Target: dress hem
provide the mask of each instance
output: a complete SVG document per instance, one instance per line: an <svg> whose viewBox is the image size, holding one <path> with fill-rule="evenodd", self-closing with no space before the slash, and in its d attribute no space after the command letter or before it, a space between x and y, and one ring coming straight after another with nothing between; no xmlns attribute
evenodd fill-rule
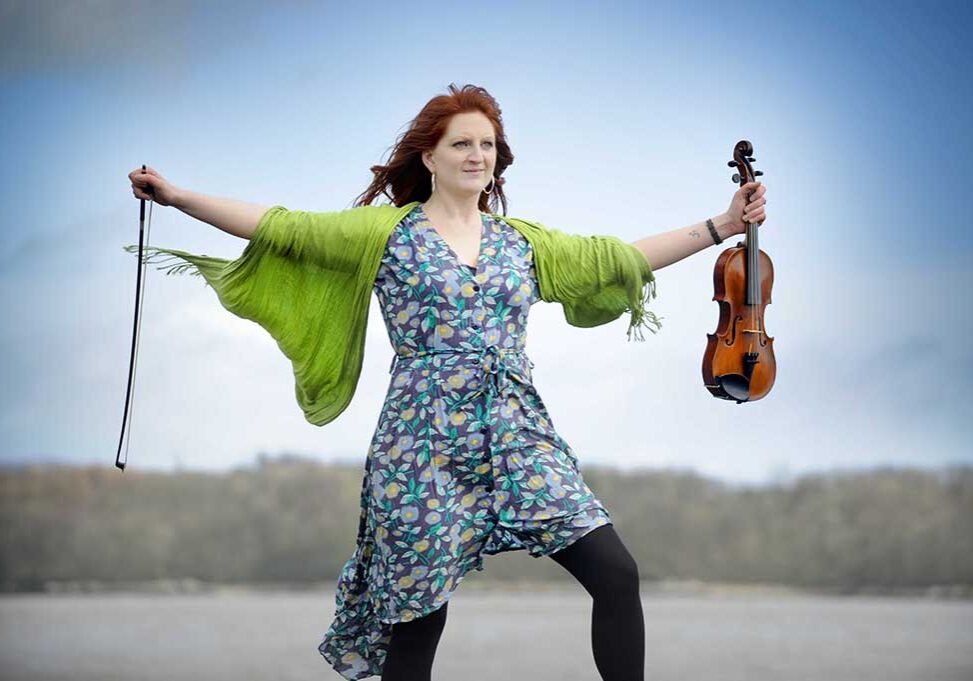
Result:
<svg viewBox="0 0 973 681"><path fill-rule="evenodd" d="M595 524L585 528L584 532L572 538L569 543L558 545L556 544L540 553L532 553L527 546L516 546L502 547L499 551L491 552L483 551L474 555L472 560L467 563L456 576L450 590L445 594L441 603L435 604L408 622L428 616L447 605L467 576L474 571L484 572L484 555L492 555L512 551L527 551L528 555L534 558L547 557L554 553L571 546L584 537L598 528L614 524L608 513L604 510L606 522L601 524ZM347 669L352 675L347 675L338 669L338 665L346 664L331 656L331 651L325 647L327 639L317 646L319 653L338 674L349 681L357 681L373 676L379 676L381 672L371 672L361 675L363 670ZM391 636L391 627L395 624L402 622L401 616L388 620L377 616L374 618L389 630L387 636ZM374 601L368 599L369 608L374 612L375 608ZM384 646L387 652L387 642Z"/></svg>

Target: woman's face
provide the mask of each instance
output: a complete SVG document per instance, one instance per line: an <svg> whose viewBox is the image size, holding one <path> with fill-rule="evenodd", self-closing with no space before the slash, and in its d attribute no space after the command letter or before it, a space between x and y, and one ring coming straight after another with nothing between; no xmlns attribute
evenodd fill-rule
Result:
<svg viewBox="0 0 973 681"><path fill-rule="evenodd" d="M496 137L490 120L479 111L456 114L451 118L446 131L433 151L423 153L423 160L429 170L435 173L436 191L458 196L474 196L491 184L496 160Z"/></svg>

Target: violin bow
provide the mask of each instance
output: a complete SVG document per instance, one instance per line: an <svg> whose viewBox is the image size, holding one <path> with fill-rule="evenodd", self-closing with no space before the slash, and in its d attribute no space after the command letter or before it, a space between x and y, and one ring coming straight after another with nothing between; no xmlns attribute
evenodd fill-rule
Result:
<svg viewBox="0 0 973 681"><path fill-rule="evenodd" d="M130 426L129 417L132 401L138 344L140 332L140 303L144 293L142 282L145 265L143 258L144 249L148 247L148 239L151 223L151 208L150 206L149 229L145 229L145 199L140 199L139 237L135 302L132 339L128 381L123 419L116 458L115 466L124 471L127 462L128 448L128 441L126 437L126 427ZM122 447L125 443L125 461L121 460ZM148 186L145 191L152 194L152 187ZM144 163L142 169L143 174L147 171Z"/></svg>

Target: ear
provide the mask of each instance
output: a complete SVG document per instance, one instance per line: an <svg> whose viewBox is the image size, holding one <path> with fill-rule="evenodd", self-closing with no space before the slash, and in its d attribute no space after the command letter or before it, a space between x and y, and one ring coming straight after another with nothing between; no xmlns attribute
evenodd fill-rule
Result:
<svg viewBox="0 0 973 681"><path fill-rule="evenodd" d="M423 151L421 157L423 163L426 167L429 172L433 173L435 169L435 166L431 158L431 151Z"/></svg>

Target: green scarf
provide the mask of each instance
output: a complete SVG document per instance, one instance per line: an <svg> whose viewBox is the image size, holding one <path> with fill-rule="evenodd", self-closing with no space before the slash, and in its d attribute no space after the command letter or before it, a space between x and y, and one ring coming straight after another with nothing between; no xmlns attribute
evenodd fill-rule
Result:
<svg viewBox="0 0 973 681"><path fill-rule="evenodd" d="M192 276L203 276L227 310L266 329L294 366L296 398L308 422L322 427L343 413L354 395L362 365L368 313L373 286L389 238L396 225L420 202L416 201L399 207L387 204L327 212L306 212L273 205L261 218L241 256L233 261L169 248L148 247L142 262L164 262L174 258L185 262L157 268L172 274L189 270ZM568 234L535 222L497 215L526 238L532 248L541 300L561 303L568 323L577 327L594 327L614 320L627 311L631 311L628 339L644 340L643 327L656 333L661 319L645 307L656 295L654 273L639 249L613 236L584 236ZM138 254L138 245L127 245L124 250Z"/></svg>

